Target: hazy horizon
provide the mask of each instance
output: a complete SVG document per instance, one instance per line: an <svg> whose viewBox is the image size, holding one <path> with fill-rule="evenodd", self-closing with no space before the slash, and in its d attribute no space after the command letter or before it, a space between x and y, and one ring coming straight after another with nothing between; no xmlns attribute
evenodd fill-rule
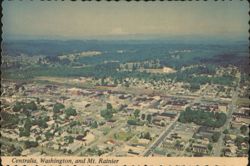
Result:
<svg viewBox="0 0 250 166"><path fill-rule="evenodd" d="M3 7L3 34L2 36L4 40L17 39L34 39L65 40L77 39L81 40L92 39L111 40L109 39L135 40L181 38L211 38L227 40L227 39L240 40L238 39L247 40L248 28L248 6L247 1L203 2L139 2L68 2L54 1L50 2L34 1L5 1L2 3Z"/></svg>

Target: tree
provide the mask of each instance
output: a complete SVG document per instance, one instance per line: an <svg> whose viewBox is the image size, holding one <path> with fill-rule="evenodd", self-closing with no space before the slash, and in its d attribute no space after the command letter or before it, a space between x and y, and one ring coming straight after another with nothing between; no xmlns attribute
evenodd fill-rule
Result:
<svg viewBox="0 0 250 166"><path fill-rule="evenodd" d="M248 142L248 139L248 137L243 138L245 137L239 136L237 136L235 140L236 145L239 146L244 142ZM246 138L247 138L246 140L245 138Z"/></svg>
<svg viewBox="0 0 250 166"><path fill-rule="evenodd" d="M210 152L213 148L211 144L208 144L208 149Z"/></svg>
<svg viewBox="0 0 250 166"><path fill-rule="evenodd" d="M18 112L23 108L23 104L19 102L16 102L14 106L13 105L13 110L14 112Z"/></svg>
<svg viewBox="0 0 250 166"><path fill-rule="evenodd" d="M48 126L48 124L47 124L45 119L40 119L37 121L37 125L42 128L47 128Z"/></svg>
<svg viewBox="0 0 250 166"><path fill-rule="evenodd" d="M36 101L39 105L40 103L40 98L36 98Z"/></svg>
<svg viewBox="0 0 250 166"><path fill-rule="evenodd" d="M178 139L175 144L176 149L177 148L180 148L181 143Z"/></svg>
<svg viewBox="0 0 250 166"><path fill-rule="evenodd" d="M101 78L101 84L102 86L106 85L104 78Z"/></svg>
<svg viewBox="0 0 250 166"><path fill-rule="evenodd" d="M127 122L127 124L132 125L137 125L138 124L137 120L131 119L130 118Z"/></svg>
<svg viewBox="0 0 250 166"><path fill-rule="evenodd" d="M150 114L148 114L146 118L149 123L151 123L152 119L152 115Z"/></svg>
<svg viewBox="0 0 250 166"><path fill-rule="evenodd" d="M136 109L134 112L134 117L137 118L139 117L140 111L141 110Z"/></svg>
<svg viewBox="0 0 250 166"><path fill-rule="evenodd" d="M47 116L44 116L43 120L44 118L44 121L48 122L50 118L48 117L50 116L45 115Z"/></svg>
<svg viewBox="0 0 250 166"><path fill-rule="evenodd" d="M248 127L246 125L242 125L240 128L240 130L242 134L246 134L247 130Z"/></svg>
<svg viewBox="0 0 250 166"><path fill-rule="evenodd" d="M45 133L45 136L47 140L48 140L53 137L53 134L52 133L48 131L48 132Z"/></svg>
<svg viewBox="0 0 250 166"><path fill-rule="evenodd" d="M65 142L72 143L74 142L74 138L71 136L65 136L64 138Z"/></svg>
<svg viewBox="0 0 250 166"><path fill-rule="evenodd" d="M151 140L152 139L150 133L148 132L146 132L144 136L145 139Z"/></svg>
<svg viewBox="0 0 250 166"><path fill-rule="evenodd" d="M91 123L91 128L97 128L98 126L97 122L95 121Z"/></svg>
<svg viewBox="0 0 250 166"><path fill-rule="evenodd" d="M215 132L212 136L213 137L211 137L213 142L217 142L220 137L220 133L219 132Z"/></svg>
<svg viewBox="0 0 250 166"><path fill-rule="evenodd" d="M203 111L201 110L196 111L191 109L190 107L187 107L185 111L181 112L179 119L180 122L184 123L188 123L193 122L198 125L201 125L209 127L216 127L218 128L224 125L226 121L227 117L225 113L221 113L215 112L217 113Z"/></svg>
<svg viewBox="0 0 250 166"><path fill-rule="evenodd" d="M108 110L112 110L113 108L111 103L107 103L107 108Z"/></svg>
<svg viewBox="0 0 250 166"><path fill-rule="evenodd" d="M41 140L41 136L40 135L36 137L36 141L37 141Z"/></svg>
<svg viewBox="0 0 250 166"><path fill-rule="evenodd" d="M142 114L141 117L142 120L145 120L145 116L146 118L145 114Z"/></svg>
<svg viewBox="0 0 250 166"><path fill-rule="evenodd" d="M106 109L101 111L101 116L107 120L110 120L113 116L112 110Z"/></svg>
<svg viewBox="0 0 250 166"><path fill-rule="evenodd" d="M225 134L228 134L229 133L228 129L226 129L222 132Z"/></svg>
<svg viewBox="0 0 250 166"><path fill-rule="evenodd" d="M72 127L78 125L80 123L77 121L71 121L69 124L69 125L72 129Z"/></svg>
<svg viewBox="0 0 250 166"><path fill-rule="evenodd" d="M67 151L67 149L65 147L63 150L63 153L66 153Z"/></svg>
<svg viewBox="0 0 250 166"><path fill-rule="evenodd" d="M29 118L25 121L24 126L25 130L28 130L29 131L32 126L31 120Z"/></svg>
<svg viewBox="0 0 250 166"><path fill-rule="evenodd" d="M71 107L69 108L67 108L64 112L66 115L66 117L74 116L78 115L77 114L76 110Z"/></svg>
<svg viewBox="0 0 250 166"><path fill-rule="evenodd" d="M55 113L59 113L61 109L65 108L65 106L64 105L60 103L56 103L53 107L53 112Z"/></svg>

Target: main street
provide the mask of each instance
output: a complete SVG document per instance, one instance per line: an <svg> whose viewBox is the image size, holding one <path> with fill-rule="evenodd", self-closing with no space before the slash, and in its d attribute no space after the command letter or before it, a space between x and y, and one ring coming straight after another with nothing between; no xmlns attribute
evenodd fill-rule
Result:
<svg viewBox="0 0 250 166"><path fill-rule="evenodd" d="M154 149L162 143L169 134L171 131L175 126L177 121L178 121L180 114L178 113L176 117L172 123L168 126L167 127L154 142L144 151L142 155L146 157L150 155L154 150Z"/></svg>
<svg viewBox="0 0 250 166"><path fill-rule="evenodd" d="M220 137L218 141L214 147L214 156L220 156L221 154L221 152L223 148L224 140L223 142L224 136L223 131L229 128L230 127L230 123L232 119L232 115L237 109L236 101L237 103L237 101L240 88L240 84L241 76L242 75L238 74L237 86L233 94L231 104L228 105L227 120L223 127L222 126L220 130L222 134Z"/></svg>

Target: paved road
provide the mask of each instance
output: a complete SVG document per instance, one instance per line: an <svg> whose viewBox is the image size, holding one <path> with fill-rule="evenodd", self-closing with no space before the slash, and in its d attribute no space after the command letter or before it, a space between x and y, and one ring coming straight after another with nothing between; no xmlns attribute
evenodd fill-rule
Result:
<svg viewBox="0 0 250 166"><path fill-rule="evenodd" d="M180 114L177 114L176 118L174 120L160 135L148 148L144 151L142 155L146 157L150 155L156 147L160 145L165 139L169 134L171 131L175 126L177 121L178 121L179 117Z"/></svg>
<svg viewBox="0 0 250 166"><path fill-rule="evenodd" d="M236 101L237 103L237 101L240 88L239 85L240 87L240 81L241 77L242 76L238 75L238 80L236 89L233 94L232 99L232 100L231 104L228 105L228 109L227 120L225 124L220 130L222 133L225 129L229 129L230 127L230 123L232 119L232 115L237 109ZM223 132L217 143L215 144L214 149L214 156L220 156L221 154L222 148L223 150L224 145L223 145L224 143L223 138L224 140L224 135Z"/></svg>

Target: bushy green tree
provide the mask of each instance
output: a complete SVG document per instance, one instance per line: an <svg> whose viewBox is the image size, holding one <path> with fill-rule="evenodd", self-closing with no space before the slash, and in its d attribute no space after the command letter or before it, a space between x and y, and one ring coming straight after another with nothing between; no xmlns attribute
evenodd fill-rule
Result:
<svg viewBox="0 0 250 166"><path fill-rule="evenodd" d="M146 139L151 140L152 138L149 132L145 132L147 133L141 133L140 139L141 138L142 138Z"/></svg>
<svg viewBox="0 0 250 166"><path fill-rule="evenodd" d="M136 109L134 112L134 117L137 118L139 117L140 111L141 110Z"/></svg>
<svg viewBox="0 0 250 166"><path fill-rule="evenodd" d="M212 136L213 137L211 137L213 142L217 142L218 141L220 137L220 133L219 132L215 132Z"/></svg>
<svg viewBox="0 0 250 166"><path fill-rule="evenodd" d="M98 126L97 122L95 121L91 123L91 128L97 128Z"/></svg>
<svg viewBox="0 0 250 166"><path fill-rule="evenodd" d="M76 110L71 107L66 109L64 110L66 111L64 111L66 115L66 117L74 116L78 115L77 114Z"/></svg>
<svg viewBox="0 0 250 166"><path fill-rule="evenodd" d="M14 106L13 105L13 110L14 112L18 112L23 108L23 104L20 102L16 102Z"/></svg>
<svg viewBox="0 0 250 166"><path fill-rule="evenodd" d="M47 124L45 119L42 118L42 119L37 120L37 125L42 128L47 128L48 126L48 124Z"/></svg>
<svg viewBox="0 0 250 166"><path fill-rule="evenodd" d="M69 143L73 143L74 142L74 138L71 136L65 136L64 139L65 142Z"/></svg>
<svg viewBox="0 0 250 166"><path fill-rule="evenodd" d="M210 144L208 144L208 149L210 152L213 148L214 147Z"/></svg>
<svg viewBox="0 0 250 166"><path fill-rule="evenodd" d="M242 125L240 128L240 130L242 134L246 134L247 130L248 127L246 125Z"/></svg>
<svg viewBox="0 0 250 166"><path fill-rule="evenodd" d="M47 139L48 140L53 137L53 133L52 133L48 131L45 133L46 140Z"/></svg>
<svg viewBox="0 0 250 166"><path fill-rule="evenodd" d="M110 120L113 116L112 110L106 109L101 111L101 116L107 120Z"/></svg>
<svg viewBox="0 0 250 166"><path fill-rule="evenodd" d="M27 118L24 124L25 131L26 130L30 130L31 126L32 128L32 123L30 119L28 117L28 120Z"/></svg>
<svg viewBox="0 0 250 166"><path fill-rule="evenodd" d="M127 124L132 125L138 125L138 121L134 119L129 119L127 122Z"/></svg>
<svg viewBox="0 0 250 166"><path fill-rule="evenodd" d="M145 116L146 118L145 114L142 114L141 117L142 120L145 120Z"/></svg>
<svg viewBox="0 0 250 166"><path fill-rule="evenodd" d="M113 108L112 104L111 103L107 103L107 108L108 110L112 110Z"/></svg>
<svg viewBox="0 0 250 166"><path fill-rule="evenodd" d="M228 129L226 129L222 132L225 134L228 134L229 133Z"/></svg>
<svg viewBox="0 0 250 166"><path fill-rule="evenodd" d="M146 118L149 123L153 122L152 121L152 115L150 114L148 114Z"/></svg>
<svg viewBox="0 0 250 166"><path fill-rule="evenodd" d="M56 103L53 107L53 112L55 113L59 113L61 109L64 109L66 107L64 105L60 103Z"/></svg>

